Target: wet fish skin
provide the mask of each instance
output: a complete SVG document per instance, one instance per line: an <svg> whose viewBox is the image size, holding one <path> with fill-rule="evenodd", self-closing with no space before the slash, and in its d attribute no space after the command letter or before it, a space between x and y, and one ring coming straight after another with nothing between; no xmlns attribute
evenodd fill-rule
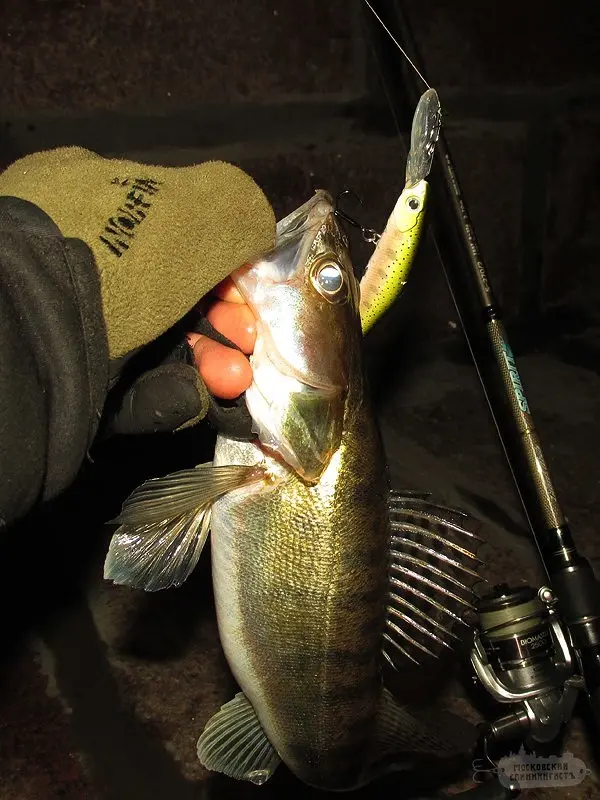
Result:
<svg viewBox="0 0 600 800"><path fill-rule="evenodd" d="M322 788L337 789L355 786L368 766L367 754L375 736L376 719L382 690L381 643L385 626L390 534L387 506L388 488L385 458L365 386L356 280L338 226L331 220L315 250L334 254L338 263L346 265L345 276L351 287L345 313L345 351L350 354L341 443L318 482L312 485L256 445L218 437L214 464L252 464L263 459L275 482L270 489L257 485L229 493L214 504L211 519L213 578L218 622L222 644L233 674L253 706L268 737L287 766L304 782Z"/></svg>
<svg viewBox="0 0 600 800"><path fill-rule="evenodd" d="M221 641L233 673L257 713L267 735L286 764L304 782L325 789L349 788L359 782L367 766L371 745L375 740L376 718L383 688L381 674L381 643L385 624L389 555L388 488L380 442L358 379L348 397L341 445L319 483L311 487L279 466L279 485L266 492L255 487L230 493L213 506L211 527L214 589ZM219 438L214 463L253 463L252 446Z"/></svg>

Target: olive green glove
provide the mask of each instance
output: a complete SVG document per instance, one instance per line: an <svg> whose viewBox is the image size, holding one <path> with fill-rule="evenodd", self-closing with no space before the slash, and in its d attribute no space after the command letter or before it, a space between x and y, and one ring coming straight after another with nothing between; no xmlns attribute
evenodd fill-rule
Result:
<svg viewBox="0 0 600 800"><path fill-rule="evenodd" d="M103 311L111 368L111 386L134 363L137 371L114 408L114 429L129 432L175 428L196 422L206 414L210 399L178 331L173 327L217 284L238 267L259 257L273 246L275 238L275 215L263 192L247 174L233 165L215 161L178 169L105 158L75 146L32 154L12 164L0 177L0 194L18 197L36 204L52 218L64 236L83 240L91 250L100 276ZM151 351L150 365L142 356Z"/></svg>

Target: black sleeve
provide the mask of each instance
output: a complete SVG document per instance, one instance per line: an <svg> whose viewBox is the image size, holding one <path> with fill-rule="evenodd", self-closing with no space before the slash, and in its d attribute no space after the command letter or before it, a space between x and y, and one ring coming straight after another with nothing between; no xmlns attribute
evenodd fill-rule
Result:
<svg viewBox="0 0 600 800"><path fill-rule="evenodd" d="M79 470L97 429L107 390L108 354L99 279L92 253L82 241L64 238L55 224L43 211L32 204L16 198L0 197L0 527L22 517L38 502L53 498L69 485Z"/></svg>

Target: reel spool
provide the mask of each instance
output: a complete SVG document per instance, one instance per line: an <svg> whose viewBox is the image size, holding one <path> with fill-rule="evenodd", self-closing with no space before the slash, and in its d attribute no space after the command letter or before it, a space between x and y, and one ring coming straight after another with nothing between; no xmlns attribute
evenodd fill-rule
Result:
<svg viewBox="0 0 600 800"><path fill-rule="evenodd" d="M568 632L554 609L556 602L549 587L542 587L536 592L532 587L512 588L502 583L481 599L478 609L479 624L474 636L471 659L476 676L490 694L500 703L515 704L516 708L489 725L488 737L496 743L530 737L534 742L549 743L559 735L562 725L570 718L582 681L575 673Z"/></svg>

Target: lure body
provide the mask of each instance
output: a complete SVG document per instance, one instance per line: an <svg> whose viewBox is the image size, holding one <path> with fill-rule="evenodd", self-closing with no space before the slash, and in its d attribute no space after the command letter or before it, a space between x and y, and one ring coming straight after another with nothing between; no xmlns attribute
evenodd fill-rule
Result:
<svg viewBox="0 0 600 800"><path fill-rule="evenodd" d="M422 96L417 106L413 120L410 151L407 160L405 186L390 216L360 283L360 311L362 330L365 335L386 312L402 292L417 252L424 224L428 192L428 185L425 179L429 173L441 123L441 113L439 99L434 89L429 89Z"/></svg>
<svg viewBox="0 0 600 800"><path fill-rule="evenodd" d="M428 183L423 179L416 186L405 188L398 199L360 283L360 314L363 334L367 333L386 312L395 301L404 288L418 249L425 218L425 213L428 190Z"/></svg>

